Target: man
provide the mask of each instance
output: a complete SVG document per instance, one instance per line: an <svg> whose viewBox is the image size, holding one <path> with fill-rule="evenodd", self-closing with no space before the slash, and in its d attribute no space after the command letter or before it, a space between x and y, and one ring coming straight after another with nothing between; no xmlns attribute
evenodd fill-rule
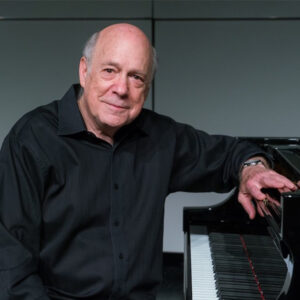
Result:
<svg viewBox="0 0 300 300"><path fill-rule="evenodd" d="M39 299L120 299L141 300L154 299L161 279L162 242L164 199L169 193L177 191L227 191L240 182L239 200L251 218L255 217L255 209L251 200L261 201L268 197L261 192L261 188L270 187L284 191L295 190L296 186L287 179L268 168L267 160L261 150L250 144L226 136L212 136L142 108L148 92L155 68L155 54L145 34L135 26L127 24L115 24L104 29L89 41L80 60L79 75L81 88L77 85L73 86L62 99L36 109L19 120L4 141L0 156L0 299L28 300Z"/></svg>

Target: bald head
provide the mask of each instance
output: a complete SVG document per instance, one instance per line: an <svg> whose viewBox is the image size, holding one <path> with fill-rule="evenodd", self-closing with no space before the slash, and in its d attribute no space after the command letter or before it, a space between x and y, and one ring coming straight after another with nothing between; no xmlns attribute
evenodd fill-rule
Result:
<svg viewBox="0 0 300 300"><path fill-rule="evenodd" d="M137 27L129 24L116 24L106 28L92 36L88 42L84 50L84 54L80 61L79 68L79 78L82 92L78 101L80 110L88 130L92 132L98 137L112 144L115 133L122 127L132 122L141 112L148 93L155 66L155 55L152 47L146 35Z"/></svg>
<svg viewBox="0 0 300 300"><path fill-rule="evenodd" d="M148 59L149 65L149 82L151 82L154 76L157 66L156 50L152 46L148 38L142 30L135 26L130 24L124 23L111 25L98 32L94 33L89 39L85 45L83 51L83 56L87 59L88 67L92 62L92 60L95 53L95 49L101 47L103 48L106 45L110 45L113 43L117 44L121 41L125 41L142 48L144 52L145 58Z"/></svg>
<svg viewBox="0 0 300 300"><path fill-rule="evenodd" d="M123 36L123 38L133 38L131 37L138 38L141 42L146 43L148 47L151 47L150 43L147 37L142 30L141 30L137 27L133 25L125 23L121 23L119 24L115 24L107 27L100 31L100 35L99 38L103 38L104 39L106 37L110 38L113 36L119 35L120 37Z"/></svg>

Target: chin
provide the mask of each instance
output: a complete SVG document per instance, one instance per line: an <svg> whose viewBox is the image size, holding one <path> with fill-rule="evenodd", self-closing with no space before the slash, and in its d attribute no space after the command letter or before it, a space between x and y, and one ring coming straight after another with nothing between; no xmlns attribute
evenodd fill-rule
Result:
<svg viewBox="0 0 300 300"><path fill-rule="evenodd" d="M119 121L117 122L108 122L107 121L106 126L111 128L114 129L119 129L129 123L124 121Z"/></svg>

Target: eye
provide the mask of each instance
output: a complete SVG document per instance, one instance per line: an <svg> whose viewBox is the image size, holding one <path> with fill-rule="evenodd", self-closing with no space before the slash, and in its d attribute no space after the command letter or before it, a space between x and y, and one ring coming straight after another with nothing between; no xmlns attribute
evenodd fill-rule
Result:
<svg viewBox="0 0 300 300"><path fill-rule="evenodd" d="M113 73L114 70L111 68L107 68L103 70L108 73Z"/></svg>
<svg viewBox="0 0 300 300"><path fill-rule="evenodd" d="M136 80L142 82L144 82L144 78L136 74L133 74L132 77Z"/></svg>
<svg viewBox="0 0 300 300"><path fill-rule="evenodd" d="M111 67L106 67L101 70L101 74L102 78L106 80L110 80L113 79L116 74L117 70Z"/></svg>

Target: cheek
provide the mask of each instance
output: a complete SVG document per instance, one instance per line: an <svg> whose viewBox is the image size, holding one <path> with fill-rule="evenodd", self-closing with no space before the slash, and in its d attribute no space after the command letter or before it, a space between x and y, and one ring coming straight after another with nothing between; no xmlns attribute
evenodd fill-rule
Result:
<svg viewBox="0 0 300 300"><path fill-rule="evenodd" d="M89 83L89 88L92 93L98 95L96 94L100 95L105 93L110 89L111 85L112 85L110 81L106 81L100 78L96 75L94 75L91 79Z"/></svg>
<svg viewBox="0 0 300 300"><path fill-rule="evenodd" d="M131 114L132 117L136 117L141 111L143 107L144 101L143 99L139 99L139 101L135 102L133 106L132 105Z"/></svg>
<svg viewBox="0 0 300 300"><path fill-rule="evenodd" d="M144 88L142 89L138 89L134 88L136 89L132 89L132 97L134 104L139 105L137 106L142 105L143 105L144 101L145 103L146 93Z"/></svg>

